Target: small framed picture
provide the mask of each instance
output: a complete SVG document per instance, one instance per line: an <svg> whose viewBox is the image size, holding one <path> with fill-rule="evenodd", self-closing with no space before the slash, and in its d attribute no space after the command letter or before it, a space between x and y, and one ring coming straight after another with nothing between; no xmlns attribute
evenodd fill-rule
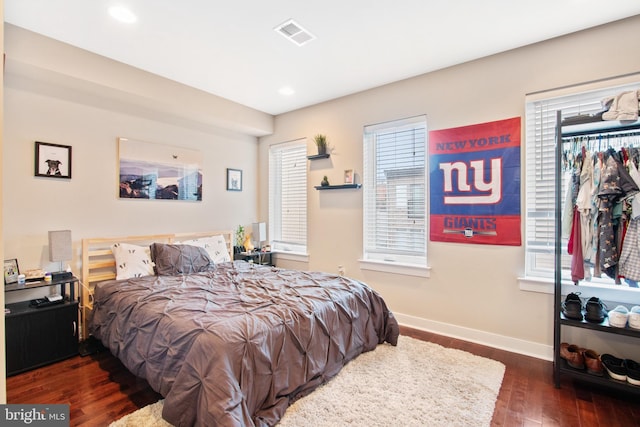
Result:
<svg viewBox="0 0 640 427"><path fill-rule="evenodd" d="M4 280L6 285L16 283L18 282L19 268L17 259L9 259L4 261Z"/></svg>
<svg viewBox="0 0 640 427"><path fill-rule="evenodd" d="M354 184L354 173L353 169L348 169L344 171L344 184Z"/></svg>
<svg viewBox="0 0 640 427"><path fill-rule="evenodd" d="M71 179L72 146L61 145L35 141L35 176L54 178Z"/></svg>
<svg viewBox="0 0 640 427"><path fill-rule="evenodd" d="M242 170L237 169L233 169L227 168L227 191L242 191Z"/></svg>

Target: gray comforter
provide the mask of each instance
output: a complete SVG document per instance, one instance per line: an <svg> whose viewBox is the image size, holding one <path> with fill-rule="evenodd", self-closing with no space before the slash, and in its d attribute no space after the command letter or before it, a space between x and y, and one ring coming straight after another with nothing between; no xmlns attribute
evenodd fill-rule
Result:
<svg viewBox="0 0 640 427"><path fill-rule="evenodd" d="M397 344L398 324L382 298L362 282L334 275L257 266L242 261L219 264L210 271L180 276L153 276L100 283L95 290L94 312L90 330L132 373L147 380L153 389L165 397L163 417L175 426L273 426L280 420L288 406L337 374L343 365L363 352L372 350L385 341L393 345Z"/></svg>

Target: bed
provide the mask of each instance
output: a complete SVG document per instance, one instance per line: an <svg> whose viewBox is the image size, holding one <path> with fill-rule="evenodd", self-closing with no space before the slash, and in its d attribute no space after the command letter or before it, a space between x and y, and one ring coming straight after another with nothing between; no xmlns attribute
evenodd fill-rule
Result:
<svg viewBox="0 0 640 427"><path fill-rule="evenodd" d="M359 355L385 342L396 346L399 332L398 324L382 297L364 283L348 278L325 273L290 270L231 260L231 232L212 232L193 235L166 235L88 239L83 239L83 281L91 291L83 303L89 332L103 343L133 374L147 380L153 389L164 397L163 418L175 426L272 426L277 424L290 404L335 376L345 364ZM130 251L131 247L148 249L154 265L153 274L136 274L132 277L122 278L121 267L132 267L133 262L124 262L115 249ZM216 252L200 242L212 237L219 239Z"/></svg>

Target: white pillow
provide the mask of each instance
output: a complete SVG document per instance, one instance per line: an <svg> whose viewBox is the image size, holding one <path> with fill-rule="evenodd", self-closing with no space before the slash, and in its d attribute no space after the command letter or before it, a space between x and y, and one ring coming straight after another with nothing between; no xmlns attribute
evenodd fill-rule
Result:
<svg viewBox="0 0 640 427"><path fill-rule="evenodd" d="M228 248L224 238L222 235L194 239L180 242L181 244L197 246L205 249L214 263L219 263L231 261Z"/></svg>
<svg viewBox="0 0 640 427"><path fill-rule="evenodd" d="M145 276L154 275L154 266L150 256L150 251L148 247L139 246L125 243L115 243L111 248L113 254L116 262L116 279L119 280Z"/></svg>

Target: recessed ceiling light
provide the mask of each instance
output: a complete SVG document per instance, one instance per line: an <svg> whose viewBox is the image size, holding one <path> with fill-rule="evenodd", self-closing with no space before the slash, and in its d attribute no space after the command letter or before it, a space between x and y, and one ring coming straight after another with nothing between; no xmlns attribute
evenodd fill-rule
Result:
<svg viewBox="0 0 640 427"><path fill-rule="evenodd" d="M292 88L288 86L286 86L281 88L280 88L278 92L282 95L286 96L290 96L294 94L295 94L295 90Z"/></svg>
<svg viewBox="0 0 640 427"><path fill-rule="evenodd" d="M109 8L109 14L115 19L121 22L126 23L133 23L137 21L137 17L132 11L127 8L123 6L114 6Z"/></svg>

